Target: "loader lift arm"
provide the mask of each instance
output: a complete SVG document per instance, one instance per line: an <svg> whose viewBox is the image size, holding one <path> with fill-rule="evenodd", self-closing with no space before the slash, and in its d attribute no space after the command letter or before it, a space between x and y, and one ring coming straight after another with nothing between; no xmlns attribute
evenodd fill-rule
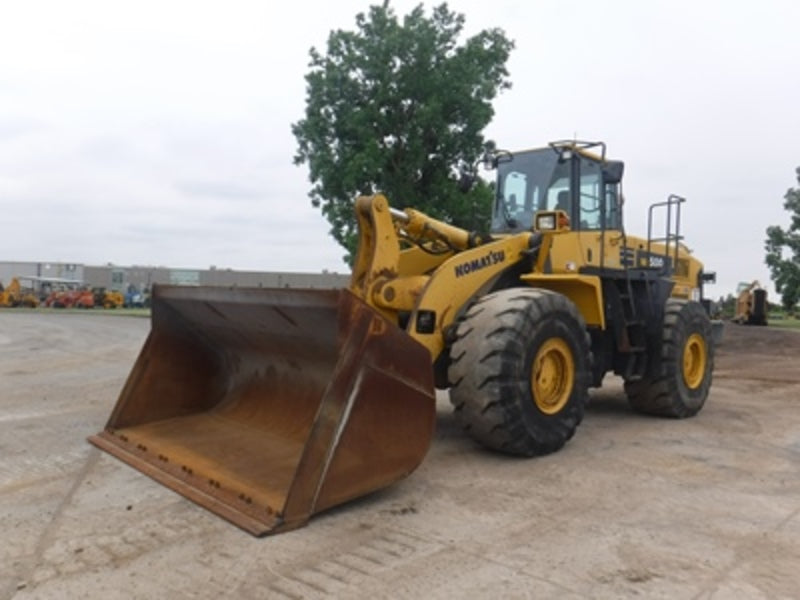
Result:
<svg viewBox="0 0 800 600"><path fill-rule="evenodd" d="M399 211L390 208L384 195L357 198L356 209L361 239L350 286L351 291L390 320L405 328L409 335L426 347L434 362L444 349L447 330L474 298L486 292L503 273L522 263L530 269L536 261L538 249L542 246L542 236L529 232L509 236L483 237L434 219L414 209ZM401 249L401 241L413 239L416 245Z"/></svg>

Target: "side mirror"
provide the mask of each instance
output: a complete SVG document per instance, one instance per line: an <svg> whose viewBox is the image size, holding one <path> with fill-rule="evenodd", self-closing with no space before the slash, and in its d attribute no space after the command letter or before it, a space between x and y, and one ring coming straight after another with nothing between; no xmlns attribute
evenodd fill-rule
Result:
<svg viewBox="0 0 800 600"><path fill-rule="evenodd" d="M624 163L621 161L607 161L604 165L602 170L604 182L608 184L616 184L621 182L624 170Z"/></svg>
<svg viewBox="0 0 800 600"><path fill-rule="evenodd" d="M492 148L491 150L486 150L479 162L481 162L484 169L487 170L492 170L497 168L498 164L513 161L513 154L506 150Z"/></svg>

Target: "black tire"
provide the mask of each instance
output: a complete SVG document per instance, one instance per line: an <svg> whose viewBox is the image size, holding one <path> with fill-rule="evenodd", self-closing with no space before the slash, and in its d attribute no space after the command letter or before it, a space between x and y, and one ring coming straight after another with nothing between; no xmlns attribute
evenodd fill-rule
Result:
<svg viewBox="0 0 800 600"><path fill-rule="evenodd" d="M625 382L625 390L630 404L634 409L647 414L676 418L686 418L696 415L704 405L711 386L714 362L714 347L711 322L701 304L697 302L673 299L668 299L666 304L660 352L652 360L646 376L638 381Z"/></svg>
<svg viewBox="0 0 800 600"><path fill-rule="evenodd" d="M468 435L485 447L511 454L527 456L546 454L560 449L573 435L583 416L588 397L591 368L590 341L583 318L573 303L563 295L546 290L527 288L513 288L486 295L472 305L458 324L450 351L451 362L448 373L451 384L450 397L456 417Z"/></svg>

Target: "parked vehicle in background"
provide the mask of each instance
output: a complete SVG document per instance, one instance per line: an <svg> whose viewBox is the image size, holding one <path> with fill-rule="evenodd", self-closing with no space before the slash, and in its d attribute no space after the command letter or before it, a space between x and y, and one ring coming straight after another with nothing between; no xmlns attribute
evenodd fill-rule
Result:
<svg viewBox="0 0 800 600"><path fill-rule="evenodd" d="M92 289L94 296L94 301L96 306L100 306L106 309L114 309L122 307L124 304L124 298L121 292L114 290L109 290L104 287L96 287Z"/></svg>
<svg viewBox="0 0 800 600"><path fill-rule="evenodd" d="M44 303L46 307L59 308L94 308L95 304L95 300L93 292L85 288L78 288L66 289L62 288L51 292L46 298Z"/></svg>
<svg viewBox="0 0 800 600"><path fill-rule="evenodd" d="M87 309L95 307L95 297L93 292L86 288L75 291L73 295L73 308L82 308Z"/></svg>
<svg viewBox="0 0 800 600"><path fill-rule="evenodd" d="M141 292L138 289L134 284L129 284L124 299L124 308L141 308L145 307L145 301L146 303L145 295Z"/></svg>
<svg viewBox="0 0 800 600"><path fill-rule="evenodd" d="M14 277L5 289L0 282L0 307L14 307L21 306L33 308L39 306L39 300L33 292L32 288L24 288L20 282L20 277Z"/></svg>
<svg viewBox="0 0 800 600"><path fill-rule="evenodd" d="M736 313L733 319L734 322L746 325L759 325L763 326L767 325L767 315L768 311L767 294L758 281L754 281L751 283L743 282L738 285L737 290L737 294Z"/></svg>

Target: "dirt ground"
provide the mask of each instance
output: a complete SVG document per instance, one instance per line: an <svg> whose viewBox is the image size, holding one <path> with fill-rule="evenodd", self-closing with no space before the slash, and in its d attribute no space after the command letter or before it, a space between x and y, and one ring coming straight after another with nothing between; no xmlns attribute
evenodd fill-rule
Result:
<svg viewBox="0 0 800 600"><path fill-rule="evenodd" d="M314 518L306 528L257 540L85 442L87 436L102 428L149 329L149 320L108 315L4 311L0 317L0 599L59 598L414 598L797 598L800 578L800 332L728 325L724 346L718 349L713 389L705 409L694 419L678 421L641 416L629 410L619 382L612 377L596 392L575 438L559 453L538 459L516 459L481 450L456 428L446 398L440 398L436 438L424 463L408 478L387 489Z"/></svg>

